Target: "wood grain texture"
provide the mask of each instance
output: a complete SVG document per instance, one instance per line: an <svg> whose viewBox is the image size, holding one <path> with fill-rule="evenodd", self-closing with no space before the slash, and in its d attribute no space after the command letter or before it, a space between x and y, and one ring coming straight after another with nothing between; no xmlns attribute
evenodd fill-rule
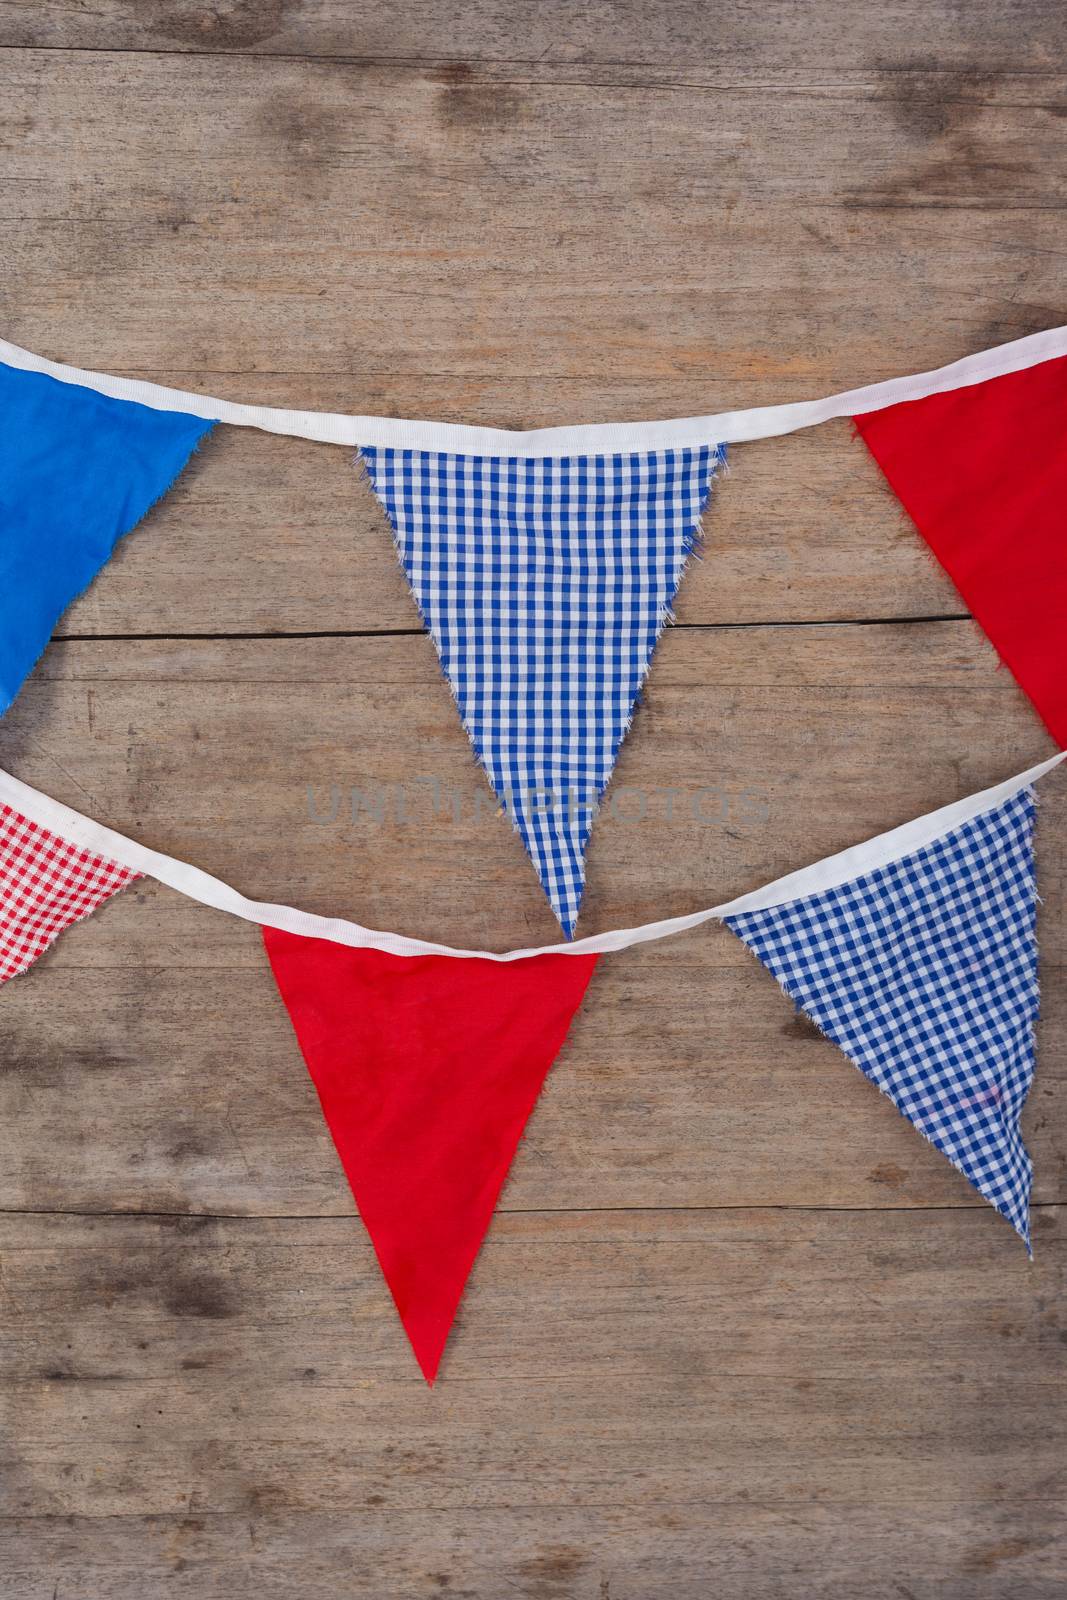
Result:
<svg viewBox="0 0 1067 1600"><path fill-rule="evenodd" d="M772 0L742 0L727 10L710 9L698 0L680 0L670 8L646 5L640 0L609 0L585 14L561 0L534 0L522 7L520 27L514 7L498 0L478 0L448 14L432 0L412 0L384 11L369 0L218 0L210 6L193 0L94 0L93 6L56 6L38 0L4 0L0 8L0 45L60 48L292 54L416 62L435 58L470 64L537 67L554 76L573 68L601 77L612 69L638 66L642 76L660 67L682 82L731 81L752 74L816 72L831 79L869 71L874 62L913 75L952 74L953 88L980 93L991 75L1009 70L1040 76L1059 66L1062 53L1061 18L1055 6L1024 0L976 0L964 10L940 13L929 8L920 16L908 0L898 0L857 22L830 0L816 0L802 8Z"/></svg>
<svg viewBox="0 0 1067 1600"><path fill-rule="evenodd" d="M584 416L569 387L593 379L669 386L668 416L786 398L915 370L1060 320L1059 218L1063 208L1062 78L996 73L979 94L913 99L911 82L888 72L886 93L753 84L728 91L498 82L472 86L447 69L247 57L16 50L0 53L5 158L3 322L14 341L87 367L231 374L239 398L255 399L259 373L341 375L351 409L365 408L369 384L451 379L463 420L477 420L479 383L526 378L525 425ZM647 416L652 395L633 402Z"/></svg>
<svg viewBox="0 0 1067 1600"><path fill-rule="evenodd" d="M1057 1600L1064 1589L1064 1219L1067 1214L1067 895L1063 848L1067 779L1046 782L1038 830L1043 1008L1025 1135L1036 1161L1035 1262L968 1186L793 1009L721 927L604 961L523 1141L434 1391L421 1384L375 1266L253 929L144 883L116 898L4 992L0 1053L0 1594L4 1600L419 1600L450 1595L475 1600ZM0 2L0 329L51 357L245 400L513 426L697 413L809 396L926 367L1062 320L1063 15L1043 0L890 6L482 4L96 0L92 7ZM0 729L0 765L134 836L213 870L247 893L457 943L503 948L557 932L517 839L492 806L401 578L382 516L345 450L220 430L83 598ZM1048 739L843 423L733 450L592 843L584 932L711 904L1001 778L1050 752Z"/></svg>
<svg viewBox="0 0 1067 1600"><path fill-rule="evenodd" d="M53 645L0 728L0 764L59 799L232 881L253 898L285 898L307 909L462 945L506 948L560 936L517 835L499 812L468 744L428 637L215 640L71 641ZM1053 748L1014 682L970 619L954 622L667 629L592 837L582 925L593 931L715 904L997 781L1046 757ZM1053 773L1043 785L1042 838L1054 851L1042 891L1047 906L1054 902L1064 778Z"/></svg>
<svg viewBox="0 0 1067 1600"><path fill-rule="evenodd" d="M1062 1578L1063 1416L1054 1406L1062 1367L1063 1209L1038 1215L1039 1265L1005 1260L979 1212L952 1213L933 1228L924 1215L728 1211L502 1216L477 1266L440 1387L431 1393L412 1375L367 1246L344 1220L221 1221L190 1218L4 1218L0 1231L9 1337L8 1413L22 1446L4 1480L0 1551L12 1597L33 1596L60 1571L76 1593L230 1595L436 1595L441 1589L539 1596L708 1592L838 1594L850 1584L874 1595L1053 1596Z"/></svg>

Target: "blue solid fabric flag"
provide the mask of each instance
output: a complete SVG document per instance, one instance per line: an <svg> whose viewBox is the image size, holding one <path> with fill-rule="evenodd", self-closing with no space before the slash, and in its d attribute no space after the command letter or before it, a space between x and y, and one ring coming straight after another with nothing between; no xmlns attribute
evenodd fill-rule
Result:
<svg viewBox="0 0 1067 1600"><path fill-rule="evenodd" d="M1013 1225L1029 1246L1030 1161L1020 1137L1019 1116L1033 1077L1038 991L1033 852L1034 791L1026 789L903 859L792 903L724 919L801 1008Z"/></svg>
<svg viewBox="0 0 1067 1600"><path fill-rule="evenodd" d="M0 715L6 710L47 644L59 616L106 563L118 538L130 530L168 489L212 423L184 413L155 410L130 401L112 399L90 389L0 364Z"/></svg>
<svg viewBox="0 0 1067 1600"><path fill-rule="evenodd" d="M573 934L584 882L584 854L593 821L688 556L699 536L699 522L724 447L711 445L619 455L559 458L499 458L377 447L361 450L373 487L393 526L400 557L451 686L466 730L494 789L523 838L547 896L568 938Z"/></svg>

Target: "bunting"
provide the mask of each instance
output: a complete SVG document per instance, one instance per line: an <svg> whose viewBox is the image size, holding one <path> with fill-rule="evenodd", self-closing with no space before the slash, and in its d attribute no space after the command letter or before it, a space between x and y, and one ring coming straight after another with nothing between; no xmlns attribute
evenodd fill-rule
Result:
<svg viewBox="0 0 1067 1600"><path fill-rule="evenodd" d="M60 615L108 560L118 539L132 529L171 485L212 423L194 416L150 408L35 372L20 372L0 364L0 640L0 713L6 710L45 647Z"/></svg>
<svg viewBox="0 0 1067 1600"><path fill-rule="evenodd" d="M25 972L60 934L142 874L262 928L268 958L358 1207L424 1375L434 1381L461 1296L524 1128L601 955L722 920L848 1058L1013 1226L1029 1246L1030 1162L1020 1136L1019 1115L1032 1079L1038 1001L1032 786L1065 755L729 902L658 922L574 940L591 829L728 446L850 416L897 496L1058 742L1067 742L1067 445L1067 329L1055 329L929 372L814 401L700 417L519 432L385 418L267 410L61 366L0 343L0 713L12 700L65 607L181 473L201 438L218 422L356 447L391 526L400 559L477 756L522 839L569 943L497 953L452 948L247 899L214 877L113 833L0 772L0 984Z"/></svg>
<svg viewBox="0 0 1067 1600"><path fill-rule="evenodd" d="M485 457L367 447L361 453L377 495L393 527L401 561L453 692L465 728L495 792L523 839L553 910L567 937L572 936L584 885L585 851L595 815L698 530L715 471L725 457L721 445L641 453L532 459Z"/></svg>
<svg viewBox="0 0 1067 1600"><path fill-rule="evenodd" d="M709 921L724 921L822 1030L1012 1225L1029 1246L1030 1166L1018 1122L1034 1071L1034 1026L1038 1004L1032 785L1066 758L1066 752L1006 781L724 904L687 915L551 947L495 953L458 950L251 900L197 869L134 843L0 773L0 981L26 969L58 932L142 872L205 904L261 925L269 962L364 1224L423 1373L432 1383L463 1291L524 1128L602 954L684 932Z"/></svg>

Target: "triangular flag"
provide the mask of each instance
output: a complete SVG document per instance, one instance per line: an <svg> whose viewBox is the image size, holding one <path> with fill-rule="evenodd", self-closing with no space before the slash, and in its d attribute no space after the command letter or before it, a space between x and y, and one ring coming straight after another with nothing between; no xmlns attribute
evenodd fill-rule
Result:
<svg viewBox="0 0 1067 1600"><path fill-rule="evenodd" d="M597 956L546 955L507 963L439 956L404 957L263 928L266 950L356 1202L422 1371L432 1384L459 1301L529 1115L591 977Z"/></svg>
<svg viewBox="0 0 1067 1600"><path fill-rule="evenodd" d="M1020 1137L1019 1116L1034 1073L1034 1025L1038 1009L1032 790L1027 789L900 860L799 900L725 919L797 1004L1011 1223L1029 1244L1030 1162Z"/></svg>
<svg viewBox="0 0 1067 1600"><path fill-rule="evenodd" d="M135 526L178 476L197 443L214 424L186 413L157 410L44 375L0 365L0 633L0 715L6 710L44 649L61 614L107 561L117 540Z"/></svg>
<svg viewBox="0 0 1067 1600"><path fill-rule="evenodd" d="M28 969L67 927L88 915L140 874L61 838L6 805L0 804L0 984Z"/></svg>
<svg viewBox="0 0 1067 1600"><path fill-rule="evenodd" d="M856 417L855 424L904 507L951 578L969 608L1061 747L1067 744L1067 357L1060 357L1017 372Z"/></svg>
<svg viewBox="0 0 1067 1600"><path fill-rule="evenodd" d="M558 458L500 458L374 447L361 449L371 483L392 524L402 562L476 752L492 786L520 833L551 904L568 938L573 933L584 882L584 855L594 817L689 555L698 539L700 519L724 449L709 445L620 455Z"/></svg>

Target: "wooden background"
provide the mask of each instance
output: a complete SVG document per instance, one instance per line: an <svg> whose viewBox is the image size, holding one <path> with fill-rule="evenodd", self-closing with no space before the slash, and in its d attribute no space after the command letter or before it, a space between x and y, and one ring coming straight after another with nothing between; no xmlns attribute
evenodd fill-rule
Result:
<svg viewBox="0 0 1067 1600"><path fill-rule="evenodd" d="M1026 1131L1036 1162L1035 1257L836 1051L818 1038L730 934L715 928L605 962L532 1120L432 1393L422 1383L377 1272L253 930L150 885L119 897L4 993L0 1078L0 1595L7 1600L335 1600L462 1596L480 1600L1039 1600L1063 1594L1067 1035L1066 783L1048 780L1040 823L1044 1013ZM1064 321L1065 111L1062 10L1041 0L764 3L396 0L154 0L68 5L0 2L0 298L7 337L55 358L252 401L520 426L701 412L799 398L915 370ZM219 873L250 894L454 942L502 947L553 938L555 927L516 837L475 798L484 791L370 495L344 450L222 429L78 605L0 730L0 764L106 822ZM652 798L643 823L606 813L594 831L584 931L692 909L736 893L1016 771L1050 752L1050 742L843 424L736 449L617 773L620 785L680 787L673 818ZM406 782L413 820L308 817L334 786L389 793ZM417 776L437 779L459 808L435 819Z"/></svg>

